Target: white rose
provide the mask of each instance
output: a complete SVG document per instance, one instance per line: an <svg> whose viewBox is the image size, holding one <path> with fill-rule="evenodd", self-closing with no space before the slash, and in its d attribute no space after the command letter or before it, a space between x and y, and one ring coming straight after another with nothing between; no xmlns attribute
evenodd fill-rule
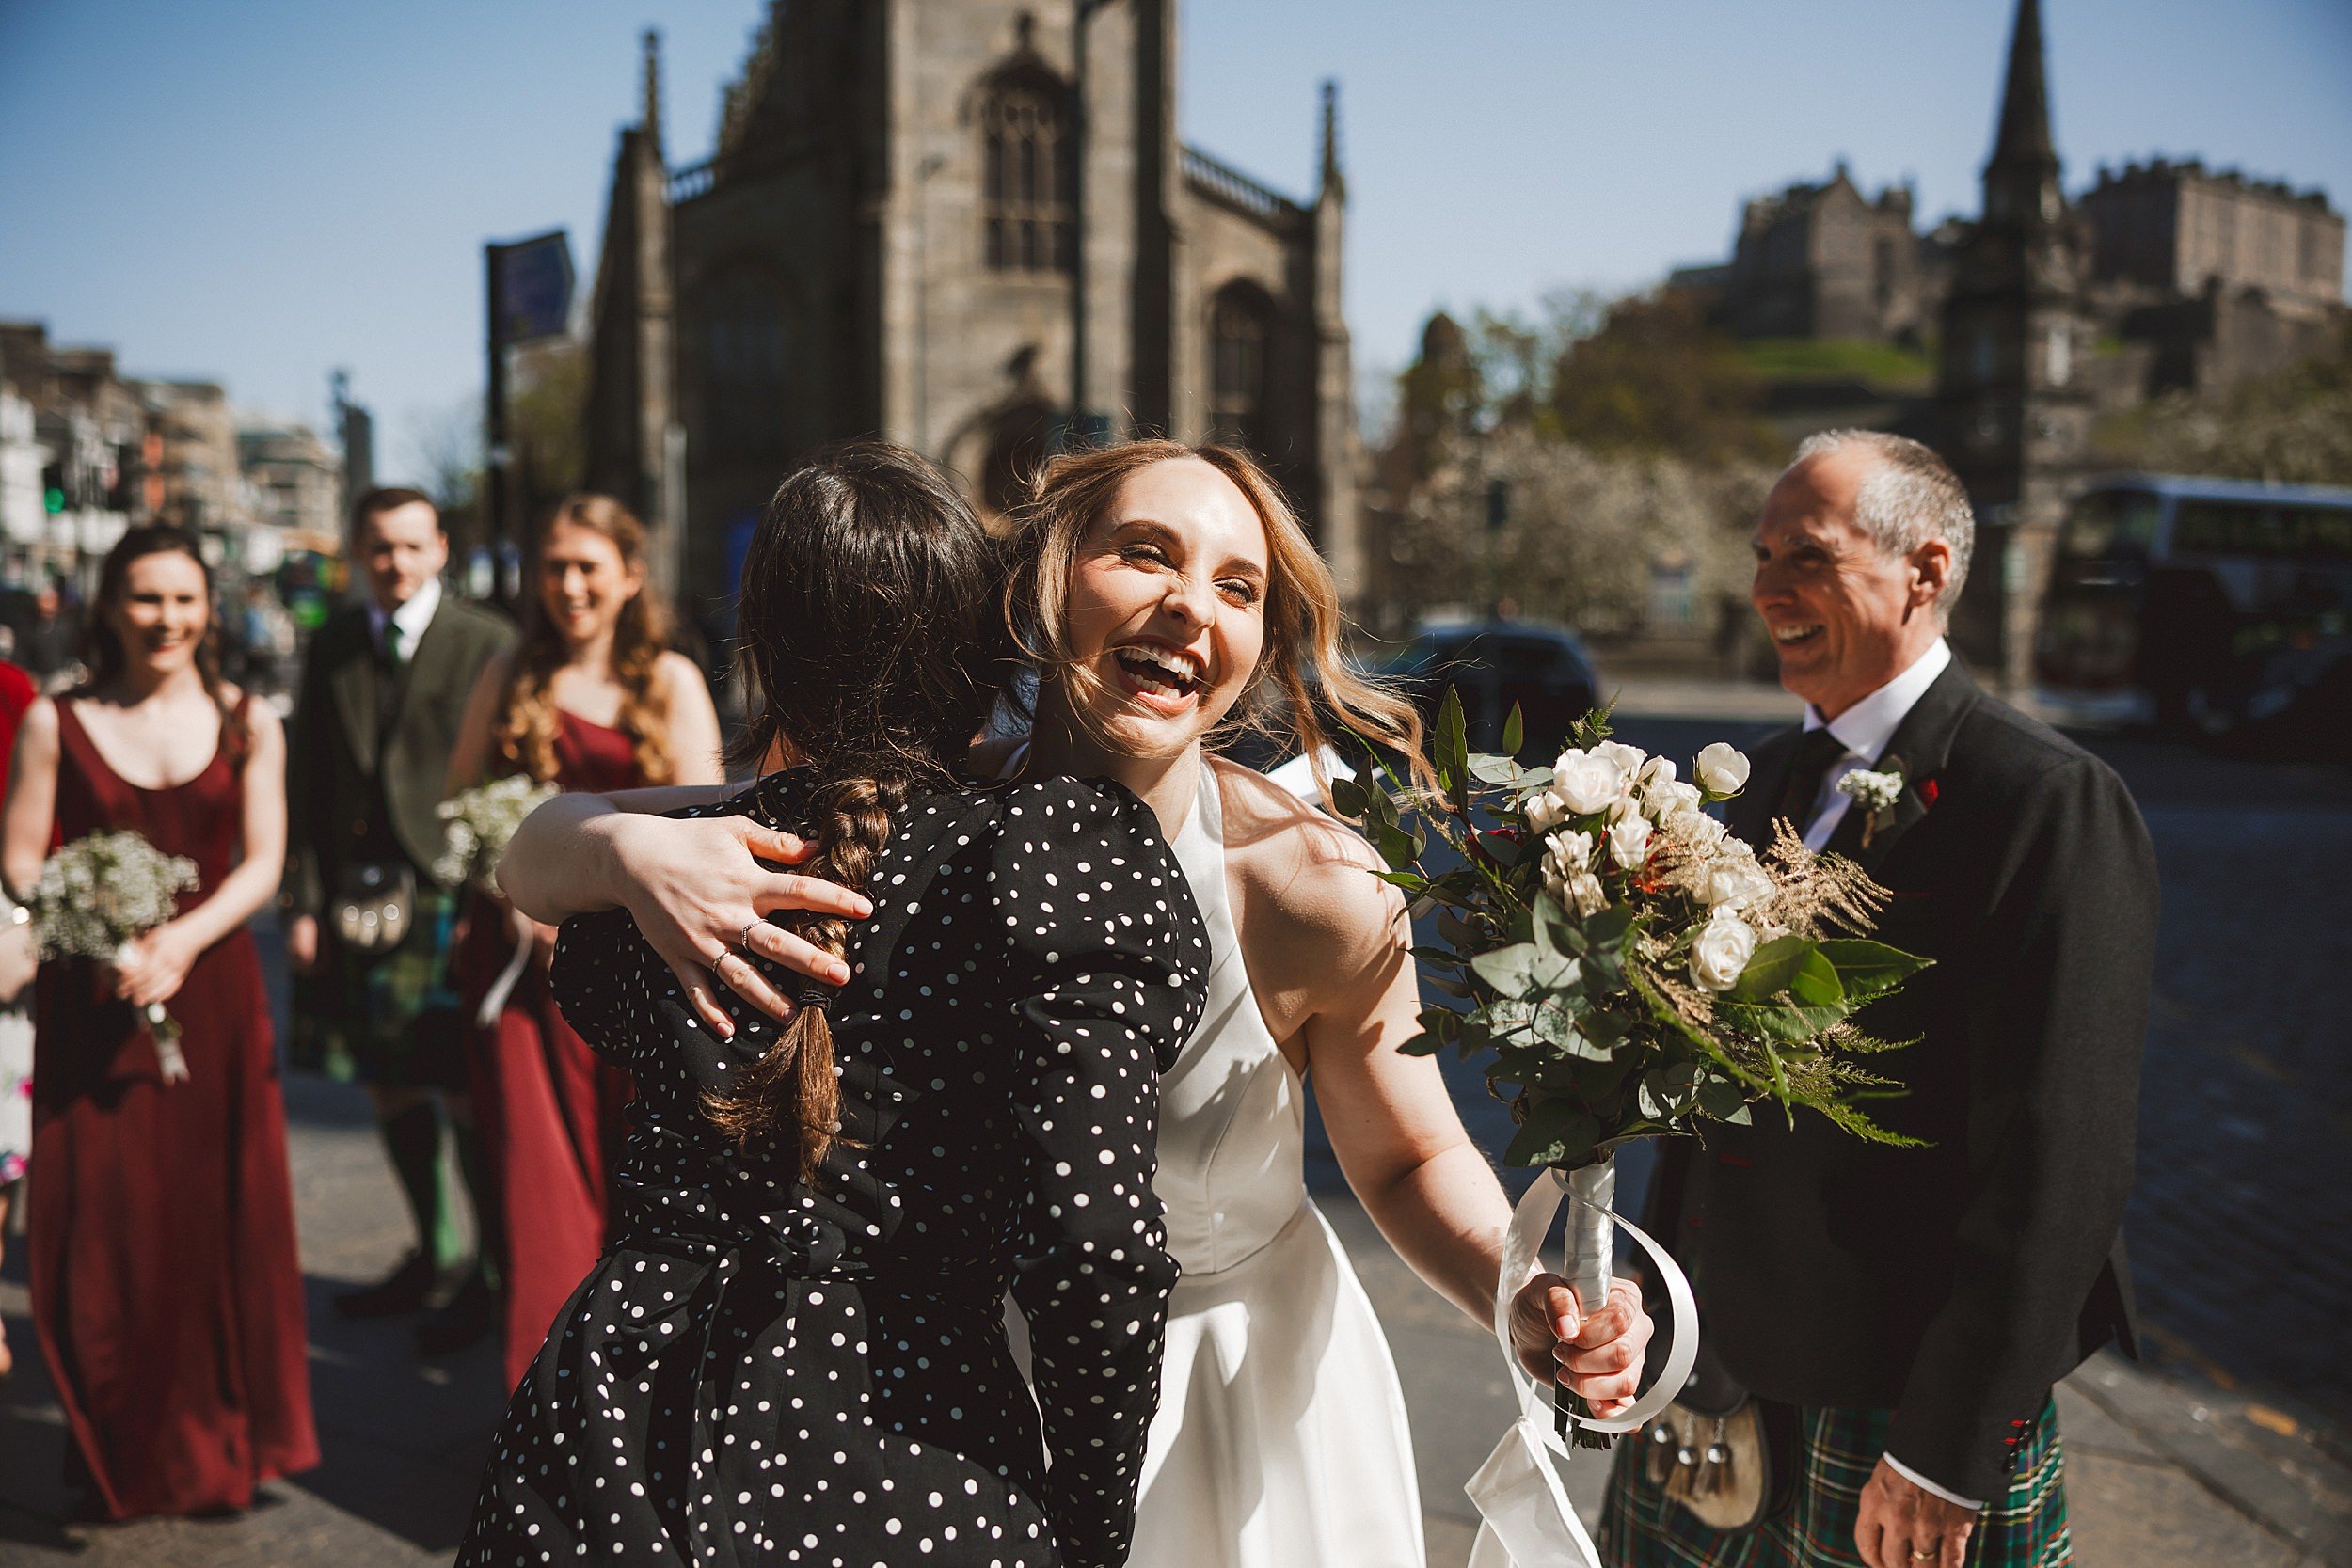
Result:
<svg viewBox="0 0 2352 1568"><path fill-rule="evenodd" d="M1606 906L1607 900L1606 891L1598 877L1586 871L1570 878L1566 883L1565 892L1573 900L1580 917L1589 917Z"/></svg>
<svg viewBox="0 0 2352 1568"><path fill-rule="evenodd" d="M1556 793L1547 790L1529 799L1523 808L1531 828L1538 833L1547 832L1562 824L1567 815L1565 807Z"/></svg>
<svg viewBox="0 0 2352 1568"><path fill-rule="evenodd" d="M1583 832L1552 833L1547 840L1548 848L1551 856L1568 871L1581 871L1589 867L1594 846L1593 835Z"/></svg>
<svg viewBox="0 0 2352 1568"><path fill-rule="evenodd" d="M1742 910L1750 908L1771 897L1775 889L1770 878L1751 860L1744 857L1722 857L1710 863L1707 870L1700 894L1702 902L1724 910Z"/></svg>
<svg viewBox="0 0 2352 1568"><path fill-rule="evenodd" d="M1686 813L1695 813L1702 804L1704 798L1697 785L1669 781L1650 786L1646 798L1647 815L1662 825Z"/></svg>
<svg viewBox="0 0 2352 1568"><path fill-rule="evenodd" d="M1720 741L1708 745L1700 752L1694 760L1694 773L1699 784L1708 794L1719 798L1730 796L1743 788L1750 776L1751 766L1748 758L1734 747Z"/></svg>
<svg viewBox="0 0 2352 1568"><path fill-rule="evenodd" d="M1617 765L1622 773L1624 782L1621 787L1629 790L1648 761L1648 753L1631 745L1616 741L1606 741L1594 748L1595 754L1608 757Z"/></svg>
<svg viewBox="0 0 2352 1568"><path fill-rule="evenodd" d="M1677 776L1677 767L1672 760L1661 755L1649 758L1639 770L1637 784L1645 792L1654 794L1664 786L1674 784Z"/></svg>
<svg viewBox="0 0 2352 1568"><path fill-rule="evenodd" d="M1561 754L1554 765L1552 792L1568 811L1577 816L1598 812L1618 799L1625 789L1625 774L1618 762L1598 752L1571 748Z"/></svg>
<svg viewBox="0 0 2352 1568"><path fill-rule="evenodd" d="M1730 990L1738 981L1758 943L1753 928L1736 914L1720 908L1693 943L1691 958L1691 971L1693 980L1703 989L1719 992Z"/></svg>
<svg viewBox="0 0 2352 1568"><path fill-rule="evenodd" d="M1722 822L1694 808L1674 810L1663 825L1673 837L1683 844L1702 852L1712 851L1725 840L1727 831Z"/></svg>
<svg viewBox="0 0 2352 1568"><path fill-rule="evenodd" d="M1652 824L1645 818L1636 814L1623 816L1610 825L1607 834L1612 856L1619 866L1629 869L1640 864L1644 859L1652 832Z"/></svg>

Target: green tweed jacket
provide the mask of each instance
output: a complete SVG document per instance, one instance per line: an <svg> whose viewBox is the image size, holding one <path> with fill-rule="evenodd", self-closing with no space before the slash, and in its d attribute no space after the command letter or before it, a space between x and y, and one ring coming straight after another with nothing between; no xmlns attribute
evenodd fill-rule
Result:
<svg viewBox="0 0 2352 1568"><path fill-rule="evenodd" d="M484 664L515 642L515 629L501 615L446 593L409 659L396 670L376 647L365 605L342 606L315 633L308 652L290 738L288 774L290 826L286 901L294 914L320 914L343 865L408 862L424 886L442 847L442 827L435 813L468 698Z"/></svg>

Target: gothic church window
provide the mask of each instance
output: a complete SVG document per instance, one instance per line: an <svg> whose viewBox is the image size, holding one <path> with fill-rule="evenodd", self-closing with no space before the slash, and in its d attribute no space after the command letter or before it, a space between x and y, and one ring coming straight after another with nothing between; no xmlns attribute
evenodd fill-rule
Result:
<svg viewBox="0 0 2352 1568"><path fill-rule="evenodd" d="M1216 295L1211 310L1209 439L1215 443L1234 445L1258 454L1266 455L1267 363L1273 312L1270 299L1253 285L1238 282L1228 285Z"/></svg>
<svg viewBox="0 0 2352 1568"><path fill-rule="evenodd" d="M1048 77L1025 72L1002 78L989 89L981 109L983 146L983 255L988 267L1004 271L1058 272L1071 265L1071 146L1063 95Z"/></svg>

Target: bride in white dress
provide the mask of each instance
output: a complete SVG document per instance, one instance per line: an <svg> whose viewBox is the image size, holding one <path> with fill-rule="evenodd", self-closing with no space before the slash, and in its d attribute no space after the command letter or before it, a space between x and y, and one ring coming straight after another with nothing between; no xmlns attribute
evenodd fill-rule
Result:
<svg viewBox="0 0 2352 1568"><path fill-rule="evenodd" d="M1030 743L1017 755L975 759L996 770L1117 778L1155 807L1210 927L1216 959L1204 1022L1163 1083L1157 1179L1172 1251L1181 1264L1131 1562L1146 1568L1421 1568L1424 1549L1411 1442L1395 1367L1361 1285L1304 1186L1304 1085L1311 1078L1342 1171L1383 1234L1421 1276L1489 1331L1508 1207L1489 1166L1466 1135L1434 1062L1395 1051L1417 1029L1418 995L1401 907L1355 833L1258 775L1206 756L1202 742L1263 683L1309 714L1308 682L1355 727L1410 740L1408 711L1339 663L1337 598L1327 572L1275 487L1245 456L1142 441L1061 459L1047 470L1019 539L1009 603L1041 677ZM625 904L699 1004L723 981L774 1012L788 1006L731 953L749 941L762 956L819 974L830 961L758 916L781 908L821 908L857 915L837 889L760 865L797 858L797 846L737 817L672 822L644 816L688 798L659 791L558 800L527 822L501 873L510 897L541 920ZM1541 1378L1557 1371L1606 1414L1629 1402L1650 1326L1627 1289L1584 1317L1558 1277L1542 1275L1518 1290L1511 1325L1523 1360ZM1312 756L1323 738L1311 717L1298 736Z"/></svg>

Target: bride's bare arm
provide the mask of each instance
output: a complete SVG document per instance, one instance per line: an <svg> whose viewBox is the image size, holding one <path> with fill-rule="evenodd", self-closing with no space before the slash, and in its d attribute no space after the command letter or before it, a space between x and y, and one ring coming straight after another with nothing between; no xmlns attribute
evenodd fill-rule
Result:
<svg viewBox="0 0 2352 1568"><path fill-rule="evenodd" d="M1479 1323L1491 1327L1509 1204L1485 1156L1469 1139L1435 1058L1404 1056L1396 1048L1418 1032L1420 1001L1407 926L1399 895L1369 876L1376 863L1359 837L1327 818L1301 815L1265 837L1244 867L1244 942L1252 983L1277 1032L1302 1042L1324 1122L1347 1181L1391 1245L1421 1276ZM1549 1381L1557 1370L1605 1416L1622 1408L1635 1391L1650 1325L1629 1283L1622 1285L1599 1310L1580 1314L1558 1276L1538 1275L1519 1289L1512 1311L1513 1339L1529 1371ZM1248 809L1228 816L1228 843L1248 843ZM1269 798L1263 806L1270 818L1291 808Z"/></svg>
<svg viewBox="0 0 2352 1568"><path fill-rule="evenodd" d="M561 795L534 811L517 831L501 862L497 879L512 903L531 917L553 926L574 914L626 908L708 1027L729 1038L735 1024L716 1000L712 965L748 942L752 952L835 985L849 978L842 962L764 918L779 910L812 911L863 919L872 909L864 897L831 882L775 869L805 859L805 845L740 815L678 819L659 814L725 800L731 786L705 785ZM749 964L727 965L728 984L747 1001L779 1019L789 1017L792 1006Z"/></svg>

